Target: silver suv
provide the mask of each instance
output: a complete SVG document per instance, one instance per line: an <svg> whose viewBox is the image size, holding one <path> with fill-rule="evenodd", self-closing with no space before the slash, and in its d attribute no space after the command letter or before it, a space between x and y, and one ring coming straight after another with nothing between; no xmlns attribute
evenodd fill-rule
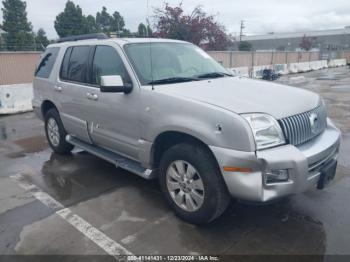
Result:
<svg viewBox="0 0 350 262"><path fill-rule="evenodd" d="M221 215L228 205L231 197L251 202L265 202L302 192L312 187L323 188L335 175L340 137L340 132L327 117L325 104L319 95L297 88L233 76L203 50L187 42L161 39L109 39L100 34L91 36L80 36L61 39L59 43L50 45L44 53L35 73L33 106L39 117L45 121L45 129L48 141L53 151L59 154L67 154L76 146L146 179L158 178L165 197L178 216L192 223L208 223Z"/></svg>

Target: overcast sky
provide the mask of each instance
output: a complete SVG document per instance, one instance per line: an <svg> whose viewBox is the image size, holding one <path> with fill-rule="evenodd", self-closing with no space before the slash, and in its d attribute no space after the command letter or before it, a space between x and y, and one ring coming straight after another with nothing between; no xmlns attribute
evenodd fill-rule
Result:
<svg viewBox="0 0 350 262"><path fill-rule="evenodd" d="M349 0L333 0L331 1L321 0L217 0L183 0L183 8L189 13L195 6L200 5L209 13L217 16L217 19L224 24L229 32L233 34L238 34L240 24L240 20L245 20L245 32L247 35L256 34L262 34L270 32L292 32L310 30L316 30L342 28L347 25L350 25L350 5ZM117 10L124 16L127 28L135 32L139 22L145 22L147 15L147 0L72 0L81 6L85 15L92 14L94 15L105 5L110 14ZM35 31L41 27L46 31L49 38L56 38L57 36L53 26L56 15L61 12L64 8L66 0L27 0L27 6L28 18L32 23ZM152 15L154 7L159 7L163 5L164 0L149 0L149 14ZM169 4L174 5L178 4L181 0L166 0ZM0 12L0 21L2 21L2 12Z"/></svg>

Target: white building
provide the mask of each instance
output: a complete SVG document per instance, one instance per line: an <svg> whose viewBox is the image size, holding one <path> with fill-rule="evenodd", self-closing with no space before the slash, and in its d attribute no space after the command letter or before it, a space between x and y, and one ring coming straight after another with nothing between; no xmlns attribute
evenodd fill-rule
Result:
<svg viewBox="0 0 350 262"><path fill-rule="evenodd" d="M242 37L242 41L247 41L251 43L254 50L285 50L290 51L299 50L302 40L305 35L312 43L312 48L323 50L339 50L350 49L350 28L349 26L342 29L325 30L315 31L311 31L292 33L272 33L264 35L260 35L246 36Z"/></svg>

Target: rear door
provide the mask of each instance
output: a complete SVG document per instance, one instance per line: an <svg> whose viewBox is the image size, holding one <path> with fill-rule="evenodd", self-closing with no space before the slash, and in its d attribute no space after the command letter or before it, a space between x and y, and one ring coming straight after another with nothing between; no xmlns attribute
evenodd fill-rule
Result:
<svg viewBox="0 0 350 262"><path fill-rule="evenodd" d="M34 97L32 103L34 110L40 112L41 105L45 99L49 99L55 102L55 97L53 97L53 86L52 84L55 80L54 76L56 76L52 72L56 63L56 61L60 51L60 47L48 47L42 55L39 63L37 67L35 72L35 76L33 80L33 85ZM42 114L37 114L40 116Z"/></svg>
<svg viewBox="0 0 350 262"><path fill-rule="evenodd" d="M90 87L87 84L88 80L89 58L92 54L93 50L93 46L87 45L80 46L76 46L68 47L65 53L60 71L60 76L55 87L55 91L57 91L57 97L60 97L60 103L61 107L60 111L60 115L65 128L68 133L80 139L89 143L92 143L88 130L88 117L89 119L88 111L89 101L87 95Z"/></svg>

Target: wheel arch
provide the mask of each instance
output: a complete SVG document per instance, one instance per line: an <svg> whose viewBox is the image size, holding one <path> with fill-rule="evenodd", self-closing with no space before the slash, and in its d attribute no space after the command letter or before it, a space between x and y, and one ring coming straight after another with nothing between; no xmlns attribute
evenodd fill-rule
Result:
<svg viewBox="0 0 350 262"><path fill-rule="evenodd" d="M55 104L50 100L44 100L41 105L41 113L43 117L44 118L45 118L45 114L51 109L56 109L58 112L58 110Z"/></svg>
<svg viewBox="0 0 350 262"><path fill-rule="evenodd" d="M202 146L206 149L208 153L212 156L216 164L219 168L218 162L215 156L207 144L200 139L192 135L183 132L177 131L164 131L157 136L152 146L151 151L151 162L152 168L158 168L162 156L166 150L175 145L182 143L187 143L198 144Z"/></svg>

